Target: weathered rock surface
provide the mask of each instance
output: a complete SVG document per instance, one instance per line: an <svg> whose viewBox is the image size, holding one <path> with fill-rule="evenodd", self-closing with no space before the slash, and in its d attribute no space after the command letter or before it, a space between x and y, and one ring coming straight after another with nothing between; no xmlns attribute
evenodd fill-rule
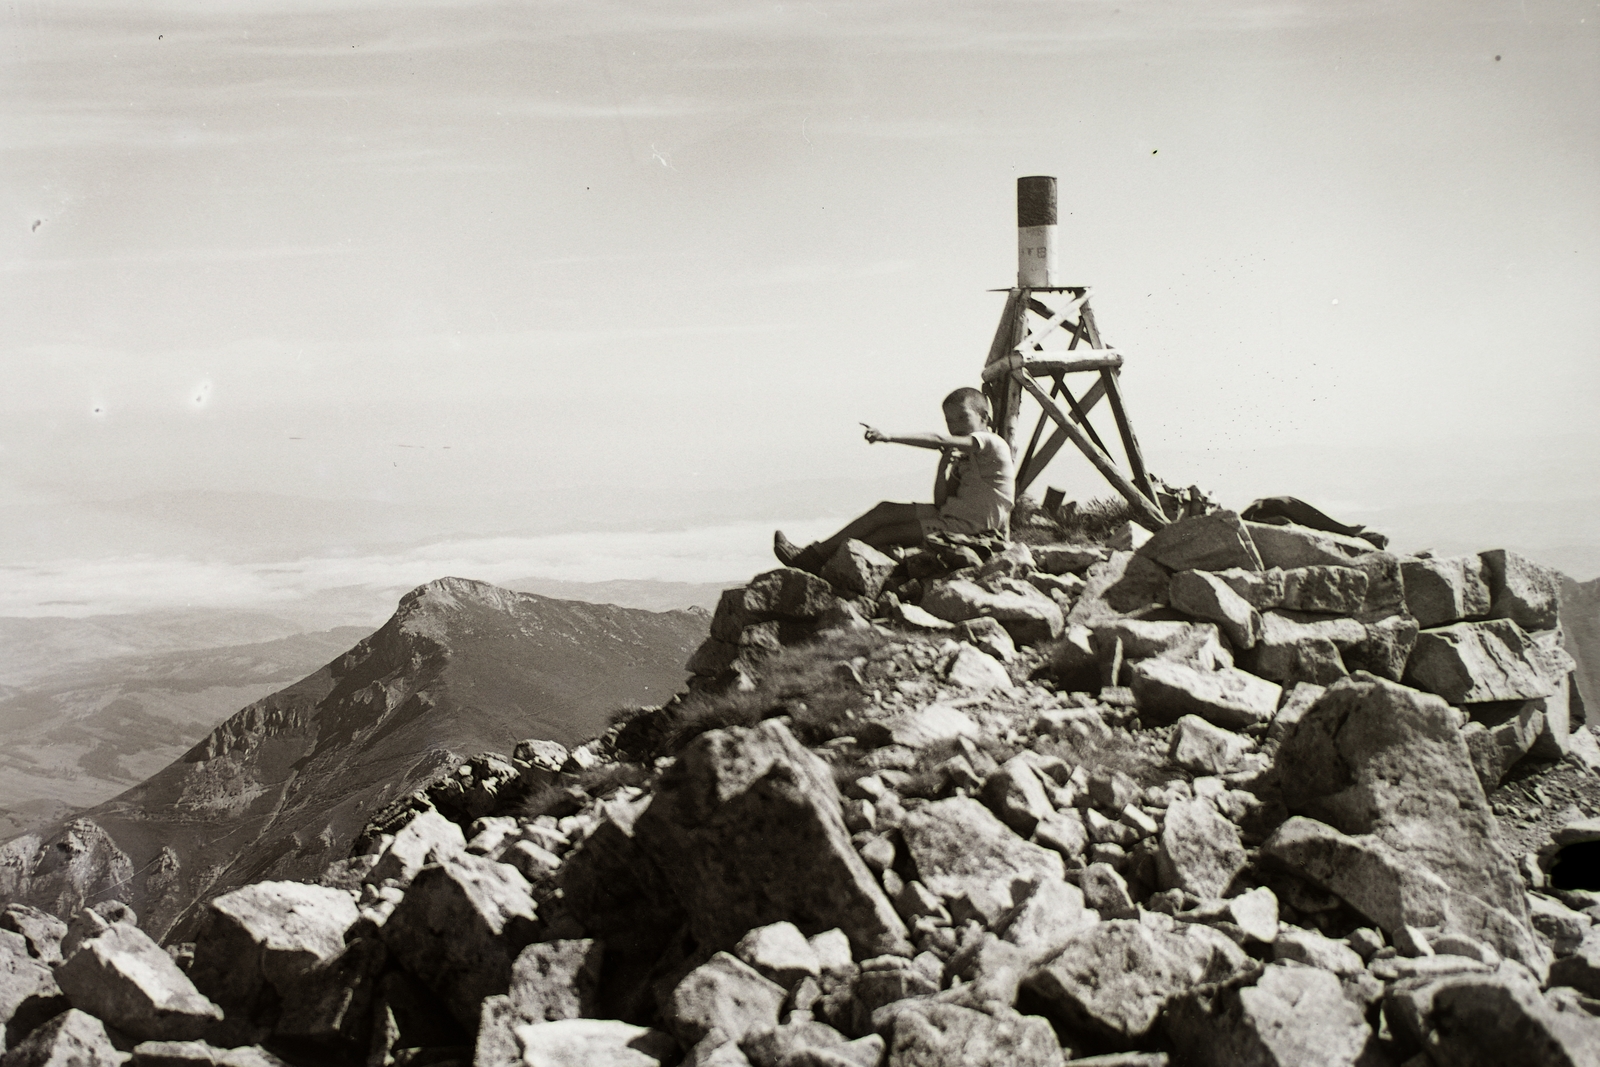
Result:
<svg viewBox="0 0 1600 1067"><path fill-rule="evenodd" d="M1136 662L1130 670L1130 684L1141 711L1156 721L1171 721L1190 713L1224 728L1236 729L1270 721L1280 700L1281 686L1236 668L1207 671L1176 661L1156 658Z"/></svg>
<svg viewBox="0 0 1600 1067"><path fill-rule="evenodd" d="M1283 608L1298 611L1352 616L1359 612L1366 600L1370 578L1366 572L1355 567L1321 565L1295 568L1284 571L1284 592L1281 604Z"/></svg>
<svg viewBox="0 0 1600 1067"><path fill-rule="evenodd" d="M1560 578L1558 572L1536 563L1517 553L1504 550L1492 550L1480 554L1492 604L1488 613L1491 617L1509 619L1527 631L1551 629L1558 624L1560 600Z"/></svg>
<svg viewBox="0 0 1600 1067"><path fill-rule="evenodd" d="M1059 954L1027 976L1022 985L1032 1000L1068 1033L1114 1048L1124 1048L1148 1034L1169 1001L1203 984L1227 980L1248 973L1253 963L1229 940L1206 927L1190 926L1176 932L1161 932L1134 920L1110 920L1091 926L1073 936Z"/></svg>
<svg viewBox="0 0 1600 1067"><path fill-rule="evenodd" d="M1169 571L1148 557L1130 552L1114 552L1105 562L1092 565L1087 572L1085 587L1065 620L1069 626L1092 626L1098 623L1126 617L1140 617L1163 607L1168 603Z"/></svg>
<svg viewBox="0 0 1600 1067"><path fill-rule="evenodd" d="M1187 769L1203 775L1220 775L1232 768L1244 754L1255 747L1248 738L1213 725L1199 716L1185 714L1175 725L1168 753L1170 760Z"/></svg>
<svg viewBox="0 0 1600 1067"><path fill-rule="evenodd" d="M204 1041L150 1041L141 1043L134 1048L130 1067L289 1067L284 1060L259 1046L221 1048Z"/></svg>
<svg viewBox="0 0 1600 1067"><path fill-rule="evenodd" d="M993 657L973 645L964 644L957 651L946 668L945 679L949 684L978 693L986 693L996 689L1006 690L1012 688L1012 682L1003 665Z"/></svg>
<svg viewBox="0 0 1600 1067"><path fill-rule="evenodd" d="M790 920L806 933L841 928L863 957L911 950L905 926L849 840L831 771L780 723L770 719L755 727L710 731L691 743L659 781L654 799L635 825L636 837L657 864L688 913L690 925L702 945L732 947L748 929Z"/></svg>
<svg viewBox="0 0 1600 1067"><path fill-rule="evenodd" d="M1498 1067L1512 1063L1532 1067L1576 1067L1600 1062L1600 1022L1584 1011L1558 1011L1531 981L1504 972L1489 974L1465 974L1429 981L1403 981L1390 988L1384 1009L1397 1033L1426 1048L1433 1062L1462 1067Z"/></svg>
<svg viewBox="0 0 1600 1067"><path fill-rule="evenodd" d="M461 852L422 869L382 930L383 940L392 955L443 1000L456 1020L470 1032L478 1027L482 999L508 990L514 959L538 934L536 909L527 881L510 866Z"/></svg>
<svg viewBox="0 0 1600 1067"><path fill-rule="evenodd" d="M1493 905L1452 886L1416 858L1404 856L1375 835L1346 835L1323 823L1297 816L1282 824L1260 848L1262 860L1279 865L1340 898L1393 938L1403 927L1428 928L1463 934L1491 945L1504 956L1519 960L1539 974L1548 964L1548 955L1533 935L1525 919L1508 909Z"/></svg>
<svg viewBox="0 0 1600 1067"><path fill-rule="evenodd" d="M0 931L10 931L18 934L24 938L28 954L46 964L58 963L62 957L60 947L67 930L67 924L56 916L26 904L12 903L0 914Z"/></svg>
<svg viewBox="0 0 1600 1067"><path fill-rule="evenodd" d="M1365 540L1292 524L1278 525L1245 521L1244 528L1259 552L1262 568L1292 568L1322 565L1348 566L1353 559L1372 552L1374 546Z"/></svg>
<svg viewBox="0 0 1600 1067"><path fill-rule="evenodd" d="M1366 640L1367 632L1363 625L1350 619L1313 619L1306 617L1292 617L1280 611L1269 611L1264 614L1261 635L1253 650L1241 659L1242 664L1255 674L1287 686L1305 682L1322 685L1331 684L1348 673L1342 658L1342 650L1358 646Z"/></svg>
<svg viewBox="0 0 1600 1067"><path fill-rule="evenodd" d="M1401 561L1407 609L1422 628L1433 628L1464 620L1483 618L1489 614L1491 601L1482 561L1475 554L1451 557L1406 559Z"/></svg>
<svg viewBox="0 0 1600 1067"><path fill-rule="evenodd" d="M71 1009L45 1022L11 1049L4 1058L5 1067L122 1067L126 1060L113 1044L102 1022L84 1011Z"/></svg>
<svg viewBox="0 0 1600 1067"><path fill-rule="evenodd" d="M1173 575L1169 587L1170 606L1194 618L1217 624L1235 649L1246 650L1252 648L1259 637L1262 625L1260 612L1218 575L1206 571L1186 570Z"/></svg>
<svg viewBox="0 0 1600 1067"><path fill-rule="evenodd" d="M786 995L785 988L764 977L752 967L728 953L718 952L711 960L690 972L674 989L666 1013L668 1022L684 1047L693 1046L714 1032L720 1032L726 1040L737 1043L753 1032L775 1027Z"/></svg>
<svg viewBox="0 0 1600 1067"><path fill-rule="evenodd" d="M1291 926L1283 926L1273 944L1273 959L1295 962L1318 968L1341 977L1364 973L1365 963L1361 956L1345 942L1327 937L1318 931Z"/></svg>
<svg viewBox="0 0 1600 1067"><path fill-rule="evenodd" d="M4 1052L10 1041L29 1032L49 1018L67 1009L68 1005L56 983L51 968L30 954L28 943L24 937L11 931L0 931L0 1052Z"/></svg>
<svg viewBox="0 0 1600 1067"><path fill-rule="evenodd" d="M99 935L84 942L55 972L57 984L75 1007L88 1012L126 1034L142 1040L189 1039L202 1036L222 1015L221 1009L202 994L161 948L138 928L116 922Z"/></svg>
<svg viewBox="0 0 1600 1067"><path fill-rule="evenodd" d="M1195 798L1169 806L1160 836L1158 868L1162 888L1180 888L1203 898L1222 897L1248 859L1240 841L1238 827L1220 815L1209 799Z"/></svg>
<svg viewBox="0 0 1600 1067"><path fill-rule="evenodd" d="M1203 1067L1234 1067L1243 1063L1265 1067L1356 1067L1372 1040L1372 1031L1358 1007L1344 994L1338 977L1313 967L1277 963L1267 966L1253 985L1223 990L1212 997L1187 997L1173 1007L1168 1029L1192 1051L1192 1062Z"/></svg>
<svg viewBox="0 0 1600 1067"><path fill-rule="evenodd" d="M837 588L853 594L876 599L898 564L895 560L862 541L852 539L846 541L823 568L821 577Z"/></svg>
<svg viewBox="0 0 1600 1067"><path fill-rule="evenodd" d="M953 1004L925 1003L894 1011L886 1067L1055 1067L1062 1062L1061 1048L1047 1020L1007 1010L992 1014Z"/></svg>
<svg viewBox="0 0 1600 1067"><path fill-rule="evenodd" d="M985 616L997 620L1019 645L1031 645L1059 636L1063 628L1062 609L1050 598L1026 583L1016 583L1009 591L993 592L963 578L931 582L919 605L936 617L955 624Z"/></svg>
<svg viewBox="0 0 1600 1067"><path fill-rule="evenodd" d="M673 1061L678 1050L671 1037L664 1033L616 1020L573 1019L550 1022L518 1024L512 1029L523 1053L517 1063L535 1067L656 1067Z"/></svg>
<svg viewBox="0 0 1600 1067"><path fill-rule="evenodd" d="M976 800L958 797L932 803L908 813L900 830L920 881L934 894L949 901L964 898L989 921L996 921L1018 902L1013 896L1013 883L1063 879L1064 869L1059 853L1021 839Z"/></svg>
<svg viewBox="0 0 1600 1067"><path fill-rule="evenodd" d="M1405 683L1438 695L1453 704L1535 699L1552 695L1556 684L1541 672L1539 654L1526 633L1511 620L1491 620L1482 622L1464 622L1419 633L1405 673Z"/></svg>
<svg viewBox="0 0 1600 1067"><path fill-rule="evenodd" d="M1312 816L1348 834L1375 834L1401 854L1416 859L1451 886L1511 915L1525 927L1528 917L1522 881L1508 855L1461 734L1461 714L1436 697L1364 674L1331 686L1302 719L1297 730L1284 741L1277 758L1287 810Z"/></svg>
<svg viewBox="0 0 1600 1067"><path fill-rule="evenodd" d="M399 830L368 875L366 880L374 884L391 879L402 886L408 885L431 856L465 850L466 840L459 826L431 809L418 814Z"/></svg>
<svg viewBox="0 0 1600 1067"><path fill-rule="evenodd" d="M996 816L1019 835L1026 838L1032 835L1040 821L1055 813L1040 779L1026 759L1019 756L1010 759L984 783L982 800Z"/></svg>
<svg viewBox="0 0 1600 1067"><path fill-rule="evenodd" d="M734 954L765 977L789 990L804 977L820 978L821 964L815 949L797 927L787 921L750 930L735 947Z"/></svg>
<svg viewBox="0 0 1600 1067"><path fill-rule="evenodd" d="M345 949L344 935L359 917L350 895L340 890L293 882L262 882L233 891L210 901L198 932L189 977L195 986L227 1013L231 1023L239 1014L257 1018L265 1007L259 1003L264 990L270 989L273 1005L265 1009L271 1014L309 970L334 958Z"/></svg>
<svg viewBox="0 0 1600 1067"><path fill-rule="evenodd" d="M1235 567L1253 571L1263 570L1262 559L1245 525L1233 511L1218 511L1211 514L1180 519L1158 530L1137 552L1172 571L1220 571Z"/></svg>
<svg viewBox="0 0 1600 1067"><path fill-rule="evenodd" d="M539 1022L595 1016L599 1011L599 992L603 946L591 939L570 939L530 944L518 955L513 965L508 994L512 1008L522 1021Z"/></svg>
<svg viewBox="0 0 1600 1067"><path fill-rule="evenodd" d="M1544 712L1541 700L1472 706L1473 721L1464 726L1462 732L1480 781L1486 793L1496 788L1506 774L1534 745L1545 730Z"/></svg>

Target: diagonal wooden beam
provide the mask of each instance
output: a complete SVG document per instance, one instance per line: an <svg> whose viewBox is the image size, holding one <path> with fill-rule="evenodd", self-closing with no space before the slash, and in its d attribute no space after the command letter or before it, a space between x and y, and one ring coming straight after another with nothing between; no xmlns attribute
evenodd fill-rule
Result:
<svg viewBox="0 0 1600 1067"><path fill-rule="evenodd" d="M1011 378L1035 398L1072 442L1130 504L1139 523L1153 531L1170 524L1159 507L1128 479L1105 452L1096 446L1054 399L1025 372L1016 370Z"/></svg>

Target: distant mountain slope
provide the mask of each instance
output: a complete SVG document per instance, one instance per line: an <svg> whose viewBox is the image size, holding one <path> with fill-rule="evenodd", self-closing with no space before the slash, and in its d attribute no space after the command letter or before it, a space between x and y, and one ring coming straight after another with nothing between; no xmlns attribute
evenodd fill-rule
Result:
<svg viewBox="0 0 1600 1067"><path fill-rule="evenodd" d="M597 582L581 582L535 577L527 577L500 583L504 588L558 598L639 608L652 611L684 610L690 607L700 607L709 611L715 608L723 590L741 584L734 580L717 583L696 583L622 579Z"/></svg>
<svg viewBox="0 0 1600 1067"><path fill-rule="evenodd" d="M197 902L242 884L268 878L310 878L343 854L368 817L387 802L417 788L454 757L487 749L507 752L522 737L544 737L571 744L599 733L618 707L666 701L684 681L683 663L707 633L708 619L702 613L658 613L548 599L448 577L413 590L386 624L321 670L238 712L182 757L137 787L44 832L23 835L0 849L0 901L18 899L60 911L107 895L129 900L154 935L186 932Z"/></svg>
<svg viewBox="0 0 1600 1067"><path fill-rule="evenodd" d="M264 642L62 662L50 674L0 694L0 841L63 817L63 812L98 804L160 770L235 711L318 669L367 634L371 629L341 628L321 633L306 633ZM166 627L160 643L179 637L184 628ZM204 640L211 635L190 629L191 639ZM83 620L29 620L49 624ZM105 633L101 620L90 633ZM218 627L220 633L236 632L232 627Z"/></svg>

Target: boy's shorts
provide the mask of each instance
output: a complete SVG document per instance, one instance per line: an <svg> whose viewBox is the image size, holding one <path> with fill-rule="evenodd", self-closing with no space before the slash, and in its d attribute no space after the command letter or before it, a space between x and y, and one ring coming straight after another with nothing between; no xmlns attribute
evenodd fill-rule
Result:
<svg viewBox="0 0 1600 1067"><path fill-rule="evenodd" d="M936 506L929 503L917 502L916 507L916 516L925 537L932 533L940 532L975 535L983 532L972 523L960 517L943 515Z"/></svg>

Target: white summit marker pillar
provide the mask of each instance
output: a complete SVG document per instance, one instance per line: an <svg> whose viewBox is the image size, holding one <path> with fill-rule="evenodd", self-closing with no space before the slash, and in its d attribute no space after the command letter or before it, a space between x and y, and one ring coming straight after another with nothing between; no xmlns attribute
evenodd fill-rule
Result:
<svg viewBox="0 0 1600 1067"><path fill-rule="evenodd" d="M1047 288L1057 286L1057 261L1055 241L1057 218L1057 182L1054 176L1028 176L1017 179L1018 271L1018 288Z"/></svg>

